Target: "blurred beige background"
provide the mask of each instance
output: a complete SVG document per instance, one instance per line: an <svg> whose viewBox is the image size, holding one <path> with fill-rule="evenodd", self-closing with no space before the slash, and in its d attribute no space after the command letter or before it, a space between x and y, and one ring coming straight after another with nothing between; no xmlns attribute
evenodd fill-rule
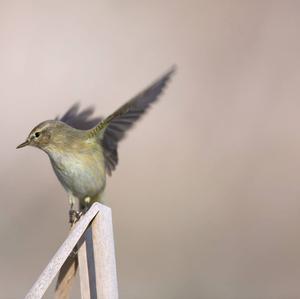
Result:
<svg viewBox="0 0 300 299"><path fill-rule="evenodd" d="M0 133L1 138L0 157L1 210L0 223L0 299L21 298L29 289L67 234L67 197L54 175L46 155L32 148L16 151L16 147L36 124L64 112L74 102L80 100L84 106L94 104L98 115L106 115L151 82L175 62L178 66L178 72L161 99L120 145L120 164L108 183L106 196L113 211L120 295L124 299L154 298L175 299L187 298L192 299L300 299L300 187L299 182L300 160L299 114L300 78L300 4L296 1L81 1L11 1L0 0L0 94L1 106ZM51 289L45 298L52 298ZM78 297L75 288L73 299Z"/></svg>

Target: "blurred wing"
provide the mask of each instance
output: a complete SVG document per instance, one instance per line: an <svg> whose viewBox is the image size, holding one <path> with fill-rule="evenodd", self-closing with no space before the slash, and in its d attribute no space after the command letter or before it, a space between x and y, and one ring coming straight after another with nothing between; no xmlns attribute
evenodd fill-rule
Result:
<svg viewBox="0 0 300 299"><path fill-rule="evenodd" d="M122 106L112 114L106 118L93 129L90 132L90 136L99 136L104 150L104 154L107 173L110 175L115 168L118 162L118 155L117 150L118 142L124 137L127 130L133 126L134 122L138 120L145 112L150 107L152 103L156 101L172 75L175 71L175 66L173 68L147 88L141 92Z"/></svg>
<svg viewBox="0 0 300 299"><path fill-rule="evenodd" d="M69 125L74 128L81 130L88 130L96 126L102 119L101 117L92 117L93 114L95 109L93 107L89 107L81 111L80 112L80 107L79 103L75 103L61 118L56 116L56 120L59 120Z"/></svg>

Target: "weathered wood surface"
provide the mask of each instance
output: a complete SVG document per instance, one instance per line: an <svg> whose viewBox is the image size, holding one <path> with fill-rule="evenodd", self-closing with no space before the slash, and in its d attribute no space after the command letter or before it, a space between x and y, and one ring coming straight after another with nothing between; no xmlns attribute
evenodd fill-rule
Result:
<svg viewBox="0 0 300 299"><path fill-rule="evenodd" d="M114 250L113 235L111 217L111 209L99 203L95 203L88 211L78 222L67 238L58 250L32 287L24 299L36 299L41 298L62 266L69 256L75 246L83 235L91 221L97 216L93 222L92 228L93 230L92 236L93 240L93 255L91 260L89 253L87 255L89 270L89 284L93 283L92 273L92 269L90 265L93 265L96 278L96 284L97 298L102 299L118 299L116 268Z"/></svg>
<svg viewBox="0 0 300 299"><path fill-rule="evenodd" d="M69 299L70 297L72 284L75 278L78 266L78 258L76 254L75 254L77 249L78 251L78 246L75 247L73 251L64 263L59 272L56 284L55 290L54 299ZM71 224L70 230L73 230L75 226L74 224Z"/></svg>
<svg viewBox="0 0 300 299"><path fill-rule="evenodd" d="M67 259L63 265L59 273L56 286L55 291L54 299L68 299L70 298L71 288L77 271L78 265L78 261L77 254L75 257L75 255L71 253L71 254Z"/></svg>
<svg viewBox="0 0 300 299"><path fill-rule="evenodd" d="M103 205L101 207L101 213L97 214L92 224L93 237L94 257L95 260L94 265L96 265L96 285L98 298L105 299L117 299L118 295L117 278L115 253L113 233L112 218L111 209Z"/></svg>
<svg viewBox="0 0 300 299"><path fill-rule="evenodd" d="M97 299L96 280L96 274L95 270L96 268L94 256L93 241L92 228L90 225L85 235L86 247L87 259L89 278L90 298L93 299Z"/></svg>
<svg viewBox="0 0 300 299"><path fill-rule="evenodd" d="M79 274L80 278L80 286L81 298L84 299L90 299L90 292L89 279L89 275L87 259L87 245L85 240L84 239L78 251Z"/></svg>

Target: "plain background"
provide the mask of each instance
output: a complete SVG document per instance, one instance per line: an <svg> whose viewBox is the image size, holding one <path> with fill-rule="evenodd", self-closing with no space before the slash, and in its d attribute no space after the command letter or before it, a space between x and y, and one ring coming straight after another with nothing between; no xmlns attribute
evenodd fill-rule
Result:
<svg viewBox="0 0 300 299"><path fill-rule="evenodd" d="M0 297L6 299L23 297L68 233L67 219L68 203L65 192L59 184L44 153L32 148L14 150L37 123L63 113L77 100L84 106L95 105L97 114L107 115L176 63L178 71L162 98L119 146L120 163L108 182L106 199L113 212L120 296L124 299L154 298L175 299L295 299L300 297L300 214L299 155L300 35L299 1L293 1L99 1L36 1L0 0L0 93L1 107L0 130L1 141L0 154L1 213L0 220ZM46 297L53 297L50 289Z"/></svg>

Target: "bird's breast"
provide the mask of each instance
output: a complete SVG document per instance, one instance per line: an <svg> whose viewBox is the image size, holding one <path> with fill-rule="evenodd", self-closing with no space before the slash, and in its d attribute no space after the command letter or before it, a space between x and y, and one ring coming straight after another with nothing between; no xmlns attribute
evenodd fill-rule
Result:
<svg viewBox="0 0 300 299"><path fill-rule="evenodd" d="M54 152L49 155L53 168L59 180L65 189L80 199L84 199L86 197L93 197L102 191L105 185L105 169L102 151L96 150L89 150L91 151L77 152Z"/></svg>

